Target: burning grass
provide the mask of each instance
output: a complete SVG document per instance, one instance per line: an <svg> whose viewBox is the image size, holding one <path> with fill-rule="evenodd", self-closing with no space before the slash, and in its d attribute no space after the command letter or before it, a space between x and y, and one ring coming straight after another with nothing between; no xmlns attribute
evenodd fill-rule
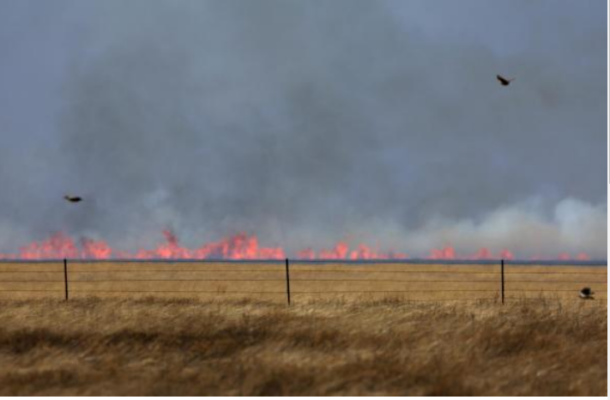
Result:
<svg viewBox="0 0 610 400"><path fill-rule="evenodd" d="M607 393L607 306L601 302L557 302L548 300L515 302L503 306L491 301L468 303L415 303L389 298L369 302L328 301L302 302L290 307L276 303L253 300L204 301L192 299L100 299L90 298L64 302L56 300L0 300L0 395L600 395Z"/></svg>
<svg viewBox="0 0 610 400"><path fill-rule="evenodd" d="M206 243L196 248L189 248L181 246L176 235L169 230L162 231L165 241L149 251L141 249L135 252L127 252L114 249L103 240L95 240L83 237L79 241L62 232L57 232L41 242L33 242L20 248L18 253L0 253L0 259L19 260L67 259L96 260L129 259L147 260L156 259L193 259L202 260L206 259L259 260L282 260L288 255L282 247L260 247L257 236L241 232L214 242ZM296 252L296 258L308 260L320 259L333 260L403 260L409 258L408 254L391 250L385 252L362 243L351 247L348 243L340 241L330 248L315 251L309 247ZM487 248L481 248L473 254L458 254L453 247L448 246L438 249L431 249L427 259L434 260L479 260L500 259L511 260L515 258L513 253L506 249L494 253ZM589 255L582 252L573 255L563 252L555 256L546 257L534 256L531 260L542 260L585 261L592 260Z"/></svg>

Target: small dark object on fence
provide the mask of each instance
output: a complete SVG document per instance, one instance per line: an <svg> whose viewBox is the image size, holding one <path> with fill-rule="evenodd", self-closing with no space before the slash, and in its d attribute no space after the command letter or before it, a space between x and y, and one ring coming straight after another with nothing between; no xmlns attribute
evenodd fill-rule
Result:
<svg viewBox="0 0 610 400"><path fill-rule="evenodd" d="M68 285L67 260L67 259L64 259L64 273L65 291L65 298L66 302L69 298Z"/></svg>
<svg viewBox="0 0 610 400"><path fill-rule="evenodd" d="M582 289L579 294L579 297L586 300L593 299L595 298L593 296L594 292L588 287L586 287Z"/></svg>

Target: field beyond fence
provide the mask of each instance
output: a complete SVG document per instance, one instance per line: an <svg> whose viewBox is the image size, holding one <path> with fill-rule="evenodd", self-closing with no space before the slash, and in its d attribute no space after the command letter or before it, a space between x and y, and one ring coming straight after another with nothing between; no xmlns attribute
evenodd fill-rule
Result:
<svg viewBox="0 0 610 400"><path fill-rule="evenodd" d="M0 261L0 298L42 298L117 297L182 297L212 299L254 299L285 303L322 299L371 300L392 298L410 301L462 301L495 300L502 302L539 298L580 301L579 292L584 287L592 288L595 301L607 302L607 265L602 263L581 265L548 265L513 262L446 263L441 261L361 262L337 261L170 261L166 260L144 261L123 260L111 261L53 260L49 261Z"/></svg>

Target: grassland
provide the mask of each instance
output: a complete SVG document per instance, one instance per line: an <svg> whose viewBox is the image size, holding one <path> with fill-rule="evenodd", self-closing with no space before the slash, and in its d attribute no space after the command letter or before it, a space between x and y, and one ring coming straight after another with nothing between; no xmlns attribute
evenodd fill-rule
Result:
<svg viewBox="0 0 610 400"><path fill-rule="evenodd" d="M199 262L71 262L68 267L69 292L70 298L82 298L92 295L100 297L132 297L145 296L196 298L204 300L233 299L252 299L282 303L286 302L286 276L284 263L246 262L231 263ZM393 263L351 264L329 263L291 263L290 270L291 295L294 302L325 299L379 300L398 297L404 300L417 301L491 300L501 298L501 277L499 265L462 265ZM544 297L554 299L578 300L578 291L587 285L597 293L596 300L607 301L607 267L565 266L507 265L505 269L505 296L507 300ZM63 263L13 263L0 261L0 298L63 298L65 289Z"/></svg>
<svg viewBox="0 0 610 400"><path fill-rule="evenodd" d="M65 301L54 299L26 300L0 300L0 395L601 395L607 394L607 306L602 302L515 301L503 306L492 300L469 302L408 302L388 298L378 301L304 301L291 306L261 300L133 299L90 298Z"/></svg>
<svg viewBox="0 0 610 400"><path fill-rule="evenodd" d="M286 306L286 273L284 263L132 262L69 262L69 299L66 303L63 262L0 262L0 395L605 395L607 391L607 267L507 265L505 271L506 305L501 305L501 277L499 265L464 265L385 263L380 264L300 263L290 264L291 307ZM596 300L580 300L577 292L586 285L596 292Z"/></svg>

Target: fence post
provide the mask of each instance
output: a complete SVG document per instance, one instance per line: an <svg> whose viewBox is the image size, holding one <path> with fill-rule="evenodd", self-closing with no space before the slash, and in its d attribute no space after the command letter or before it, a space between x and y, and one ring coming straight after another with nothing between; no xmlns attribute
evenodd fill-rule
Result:
<svg viewBox="0 0 610 400"><path fill-rule="evenodd" d="M289 267L289 260L287 257L285 261L286 275L286 284L287 298L287 302L289 306L291 304L290 291L290 286Z"/></svg>
<svg viewBox="0 0 610 400"><path fill-rule="evenodd" d="M501 263L501 299L503 305L505 302L505 274L504 261L502 258Z"/></svg>
<svg viewBox="0 0 610 400"><path fill-rule="evenodd" d="M65 298L66 302L69 298L68 281L68 280L67 259L64 259L64 273L65 291Z"/></svg>

